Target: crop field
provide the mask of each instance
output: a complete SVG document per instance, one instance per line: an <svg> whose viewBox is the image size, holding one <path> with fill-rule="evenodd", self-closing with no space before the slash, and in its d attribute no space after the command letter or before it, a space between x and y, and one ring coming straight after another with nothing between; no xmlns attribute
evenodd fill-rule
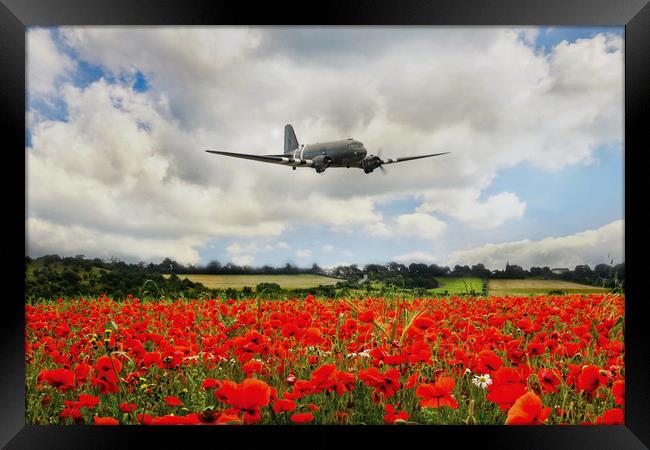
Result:
<svg viewBox="0 0 650 450"><path fill-rule="evenodd" d="M198 282L211 289L215 288L222 289L230 288L235 289L242 289L247 286L252 288L261 283L277 283L281 288L288 289L295 289L315 287L319 285L333 285L343 280L318 275L308 274L286 275L209 275L179 274L179 278L187 278L194 282Z"/></svg>
<svg viewBox="0 0 650 450"><path fill-rule="evenodd" d="M613 294L528 296L524 297L446 297L405 300L400 298L320 299L311 296L295 299L154 299L67 298L26 305L26 422L30 424L164 425L275 424L503 424L508 425L623 424L625 380L623 330L624 298Z"/></svg>
<svg viewBox="0 0 650 450"><path fill-rule="evenodd" d="M480 278L470 277L436 277L436 279L441 285L437 288L429 291L435 294L441 294L446 292L453 295L468 294L473 292L480 294L483 290L483 282Z"/></svg>
<svg viewBox="0 0 650 450"><path fill-rule="evenodd" d="M596 286L585 285L568 281L558 280L515 279L490 279L488 283L488 292L492 295L534 294L543 294L552 291L561 291L564 293L591 293L608 292L608 288L600 288Z"/></svg>

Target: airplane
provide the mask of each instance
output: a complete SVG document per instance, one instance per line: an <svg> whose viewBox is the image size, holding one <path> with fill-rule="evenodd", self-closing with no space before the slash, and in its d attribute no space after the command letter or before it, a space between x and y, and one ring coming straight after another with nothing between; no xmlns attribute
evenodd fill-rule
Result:
<svg viewBox="0 0 650 450"><path fill-rule="evenodd" d="M300 145L298 141L292 125L287 124L284 129L284 154L278 155L257 155L211 150L204 150L209 153L269 163L291 166L295 171L297 167L311 167L318 173L323 173L328 167L337 168L362 168L367 175L378 168L384 171L384 165L442 155L450 153L448 152L398 158L393 158L382 160L379 156L368 154L362 142L351 138L314 144Z"/></svg>

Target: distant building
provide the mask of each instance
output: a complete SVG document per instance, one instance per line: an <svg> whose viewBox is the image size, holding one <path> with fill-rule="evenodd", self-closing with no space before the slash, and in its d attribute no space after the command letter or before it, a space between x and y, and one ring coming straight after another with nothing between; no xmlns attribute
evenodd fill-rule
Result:
<svg viewBox="0 0 650 450"><path fill-rule="evenodd" d="M570 271L569 270L568 268L554 268L550 271L554 274L559 275Z"/></svg>

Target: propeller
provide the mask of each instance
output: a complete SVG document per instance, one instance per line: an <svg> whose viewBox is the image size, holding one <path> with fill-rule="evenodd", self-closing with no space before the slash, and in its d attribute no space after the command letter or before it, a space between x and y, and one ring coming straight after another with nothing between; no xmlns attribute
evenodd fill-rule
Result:
<svg viewBox="0 0 650 450"><path fill-rule="evenodd" d="M383 160L381 157L381 155L383 148L379 148L377 152L377 156L381 162L382 163L378 166L381 171L382 175L384 175L384 177L387 173L387 171L383 166Z"/></svg>

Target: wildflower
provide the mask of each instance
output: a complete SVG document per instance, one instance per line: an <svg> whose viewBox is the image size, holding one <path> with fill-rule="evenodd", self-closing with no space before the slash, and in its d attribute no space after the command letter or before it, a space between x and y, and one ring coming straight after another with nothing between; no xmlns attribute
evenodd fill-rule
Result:
<svg viewBox="0 0 650 450"><path fill-rule="evenodd" d="M294 413L296 414L292 414L290 418L291 422L298 424L304 423L308 423L314 420L314 415L311 413Z"/></svg>
<svg viewBox="0 0 650 450"><path fill-rule="evenodd" d="M416 391L416 395L420 400L420 407L435 408L446 406L454 409L458 408L458 404L454 397L451 394L455 386L455 380L450 377L442 377L434 384L423 384L418 387Z"/></svg>
<svg viewBox="0 0 650 450"><path fill-rule="evenodd" d="M472 382L475 386L480 387L485 390L493 382L489 374L484 374L482 375L474 375Z"/></svg>
<svg viewBox="0 0 650 450"><path fill-rule="evenodd" d="M542 408L541 398L532 392L527 392L518 398L513 405L508 411L505 423L507 425L538 425L543 423L551 413L551 407Z"/></svg>

